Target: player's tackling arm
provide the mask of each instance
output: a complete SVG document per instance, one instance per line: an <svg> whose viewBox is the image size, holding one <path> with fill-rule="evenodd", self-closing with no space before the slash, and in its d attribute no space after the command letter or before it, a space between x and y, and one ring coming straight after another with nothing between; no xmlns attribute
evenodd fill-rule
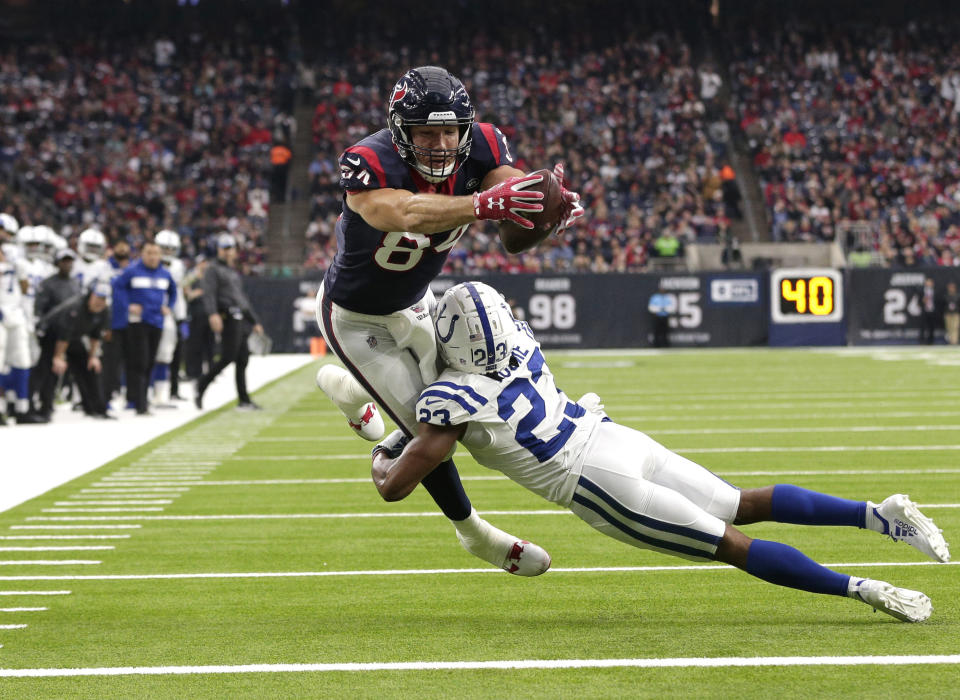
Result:
<svg viewBox="0 0 960 700"><path fill-rule="evenodd" d="M409 495L423 479L449 455L458 439L465 431L466 425L439 426L421 423L418 429L418 434L405 447L400 455L394 459L389 457L386 450L377 449L373 454L372 471L373 480L381 496L387 501L398 501Z"/></svg>

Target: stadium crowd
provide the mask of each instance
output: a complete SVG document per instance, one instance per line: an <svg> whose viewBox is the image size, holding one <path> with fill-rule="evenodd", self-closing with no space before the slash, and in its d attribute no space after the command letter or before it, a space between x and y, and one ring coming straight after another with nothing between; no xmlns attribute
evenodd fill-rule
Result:
<svg viewBox="0 0 960 700"><path fill-rule="evenodd" d="M911 22L904 26L842 23L827 30L808 22L765 30L755 27L727 42L733 55L730 72L740 125L749 140L772 224L774 241L830 241L837 238L850 250L872 253L875 262L891 266L957 265L960 258L960 57L955 40L957 28L956 23Z"/></svg>
<svg viewBox="0 0 960 700"><path fill-rule="evenodd" d="M136 249L159 229L174 229L182 238L184 254L191 256L208 248L212 235L228 230L240 240L243 267L252 273L262 269L268 204L269 151L273 142L287 138L287 113L291 108L293 67L272 45L240 32L217 41L193 33L171 39L165 36L8 43L0 51L0 167L7 166L49 205L46 209L30 211L0 194L0 204L23 223L57 225L68 240L95 223L112 244L122 239Z"/></svg>

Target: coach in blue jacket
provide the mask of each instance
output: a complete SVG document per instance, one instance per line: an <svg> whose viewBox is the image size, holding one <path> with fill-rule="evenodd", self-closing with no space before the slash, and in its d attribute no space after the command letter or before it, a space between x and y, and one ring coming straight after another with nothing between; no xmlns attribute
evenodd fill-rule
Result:
<svg viewBox="0 0 960 700"><path fill-rule="evenodd" d="M127 378L127 398L140 416L148 414L147 394L148 382L154 363L163 325L163 316L169 313L176 299L176 286L169 272L161 264L161 250L154 242L145 242L142 248L140 259L129 265L113 282L114 327L124 327L123 313L126 309L125 349Z"/></svg>

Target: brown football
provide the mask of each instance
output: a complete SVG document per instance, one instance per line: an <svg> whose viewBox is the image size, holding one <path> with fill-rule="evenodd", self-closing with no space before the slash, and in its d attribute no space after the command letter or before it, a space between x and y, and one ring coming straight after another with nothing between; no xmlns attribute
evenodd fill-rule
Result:
<svg viewBox="0 0 960 700"><path fill-rule="evenodd" d="M544 193L544 198L538 201L544 206L543 211L521 214L534 223L534 229L526 229L508 220L500 221L499 226L499 235L502 243L507 252L513 254L531 249L555 232L563 220L564 206L562 199L560 185L551 170L542 169L529 174L542 174L543 180L539 183L528 186L526 191L538 191Z"/></svg>

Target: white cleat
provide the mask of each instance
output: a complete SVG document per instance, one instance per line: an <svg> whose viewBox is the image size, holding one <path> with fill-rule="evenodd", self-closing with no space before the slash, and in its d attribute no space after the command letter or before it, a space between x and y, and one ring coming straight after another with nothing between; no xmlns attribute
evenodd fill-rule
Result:
<svg viewBox="0 0 960 700"><path fill-rule="evenodd" d="M547 571L551 564L551 557L543 548L525 540L520 540L488 524L487 541L483 542L476 538L468 537L457 531L457 537L463 547L472 554L514 575L528 577L537 576Z"/></svg>
<svg viewBox="0 0 960 700"><path fill-rule="evenodd" d="M920 622L929 618L932 612L932 605L930 599L921 592L896 587L886 582L868 579L858 581L854 594L858 599L874 608L905 622Z"/></svg>
<svg viewBox="0 0 960 700"><path fill-rule="evenodd" d="M377 443L385 434L385 424L379 411L366 392L354 378L344 369L334 364L326 364L319 369L315 377L316 384L323 392L345 416L351 429L363 439Z"/></svg>
<svg viewBox="0 0 960 700"><path fill-rule="evenodd" d="M904 541L937 562L950 562L949 547L940 530L929 517L922 514L908 496L901 494L896 494L886 498L879 506L868 502L868 506L884 528L883 534L890 536L894 541Z"/></svg>

